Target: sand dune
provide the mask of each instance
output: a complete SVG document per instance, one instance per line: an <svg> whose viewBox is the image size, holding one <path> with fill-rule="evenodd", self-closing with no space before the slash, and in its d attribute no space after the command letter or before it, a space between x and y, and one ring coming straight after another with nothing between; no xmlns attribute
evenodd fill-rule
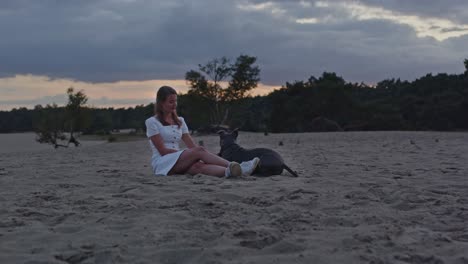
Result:
<svg viewBox="0 0 468 264"><path fill-rule="evenodd" d="M288 173L266 178L248 177L237 179L224 179L203 175L189 176L153 177L149 166L150 152L147 141L142 141L93 145L77 148L28 152L0 153L0 263L468 263L468 133L404 132L382 132L279 134L268 135L241 132L239 142L243 146L273 148L282 154L288 165L299 173L301 177L293 178ZM217 136L202 136L194 139L204 141L206 147L215 153L219 151Z"/></svg>

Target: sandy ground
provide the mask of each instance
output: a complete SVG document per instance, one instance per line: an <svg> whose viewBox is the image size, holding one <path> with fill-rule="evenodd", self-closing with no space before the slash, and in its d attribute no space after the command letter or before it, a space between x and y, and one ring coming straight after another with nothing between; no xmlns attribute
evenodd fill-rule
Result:
<svg viewBox="0 0 468 264"><path fill-rule="evenodd" d="M264 135L240 132L239 143L246 147L270 147L281 153L290 167L299 172L300 177L294 178L287 173L267 178L249 177L237 179L225 179L202 175L159 177L152 176L149 164L150 150L147 141L95 144L78 148L7 152L0 152L0 263L468 263L468 133L404 132L382 132L279 134ZM203 140L207 148L217 153L219 149L217 136L195 137L196 142Z"/></svg>
<svg viewBox="0 0 468 264"><path fill-rule="evenodd" d="M48 151L53 152L54 148L48 144L41 144L36 141L36 134L32 132L27 132L25 133L18 133L4 134L0 134L0 154L10 154L20 152L32 152L40 150ZM106 141L95 140L91 140L83 141L78 137L81 144L85 147L104 143ZM66 145L68 142L64 141L60 143ZM70 146L71 147L75 146L72 143Z"/></svg>

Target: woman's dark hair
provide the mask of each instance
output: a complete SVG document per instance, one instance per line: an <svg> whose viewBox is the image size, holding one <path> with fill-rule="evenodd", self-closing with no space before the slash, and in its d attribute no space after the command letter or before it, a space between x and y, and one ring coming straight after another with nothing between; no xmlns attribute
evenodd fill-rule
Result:
<svg viewBox="0 0 468 264"><path fill-rule="evenodd" d="M163 86L158 89L158 91L156 97L155 111L154 111L156 116L160 122L164 125L170 125L162 118L164 117L162 108L162 104L169 96L170 95L177 95L177 94L176 90L169 86ZM171 116L173 120L178 126L180 128L182 124L177 114L175 113L171 113Z"/></svg>

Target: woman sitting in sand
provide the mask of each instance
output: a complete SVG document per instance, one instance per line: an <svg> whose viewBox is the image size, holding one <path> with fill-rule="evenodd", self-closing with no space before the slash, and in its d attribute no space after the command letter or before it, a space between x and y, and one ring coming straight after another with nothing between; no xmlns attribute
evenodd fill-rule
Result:
<svg viewBox="0 0 468 264"><path fill-rule="evenodd" d="M152 158L152 167L155 175L189 174L194 175L199 173L214 176L237 177L242 175L247 176L252 174L259 162L258 157L240 164L236 162L230 162L206 150L205 148L195 145L191 137L187 126L183 118L178 116L176 111L177 103L177 93L172 87L166 86L161 86L157 93L155 109L155 115L149 118L145 121L146 127L146 132L153 153ZM189 149L180 150L179 145L181 139Z"/></svg>

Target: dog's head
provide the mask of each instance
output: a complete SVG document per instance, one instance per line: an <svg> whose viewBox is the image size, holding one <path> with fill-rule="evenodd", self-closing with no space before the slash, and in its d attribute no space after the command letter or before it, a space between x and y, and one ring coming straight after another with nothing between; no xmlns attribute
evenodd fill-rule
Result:
<svg viewBox="0 0 468 264"><path fill-rule="evenodd" d="M236 142L238 135L238 129L234 129L233 131L229 131L221 130L217 132L219 134L220 138L220 144L221 148L228 146L232 144L236 144Z"/></svg>

